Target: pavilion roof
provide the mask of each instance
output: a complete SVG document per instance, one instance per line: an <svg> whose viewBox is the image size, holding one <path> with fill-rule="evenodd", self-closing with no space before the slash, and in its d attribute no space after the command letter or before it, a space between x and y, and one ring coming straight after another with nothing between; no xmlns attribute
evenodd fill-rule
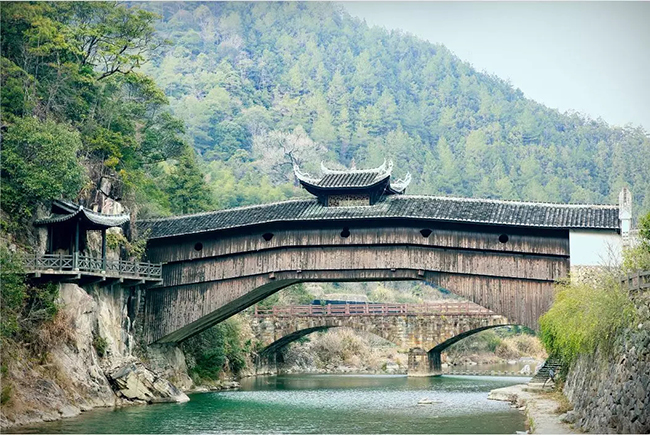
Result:
<svg viewBox="0 0 650 435"><path fill-rule="evenodd" d="M619 207L615 205L560 204L428 196L392 195L371 206L326 207L315 199L291 200L269 204L249 206L217 211L137 222L142 230L150 229L148 239L154 239L245 227L261 224L278 222L341 221L384 219L410 219L434 222L470 223L485 225L500 225L535 228L564 229L595 229L620 230Z"/></svg>
<svg viewBox="0 0 650 435"><path fill-rule="evenodd" d="M318 178L314 177L309 174L302 172L297 165L294 165L294 173L302 185L309 191L313 193L313 190L321 190L340 191L344 190L368 188L384 184L385 193L389 194L396 193L403 193L410 181L411 177L408 173L404 180L390 181L393 165L392 161L385 160L381 166L371 169L358 169L354 168L345 170L335 170L327 168L322 162L321 169L322 175Z"/></svg>
<svg viewBox="0 0 650 435"><path fill-rule="evenodd" d="M55 200L52 204L52 215L46 218L35 221L35 225L53 225L77 219L81 221L87 229L105 229L120 226L130 220L130 216L126 214L113 215L97 213L80 205L61 200Z"/></svg>

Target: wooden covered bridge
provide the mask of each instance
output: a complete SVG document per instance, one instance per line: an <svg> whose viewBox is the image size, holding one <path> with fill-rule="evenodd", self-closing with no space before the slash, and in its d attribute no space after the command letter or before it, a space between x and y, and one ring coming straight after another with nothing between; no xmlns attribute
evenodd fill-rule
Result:
<svg viewBox="0 0 650 435"><path fill-rule="evenodd" d="M299 182L315 197L141 222L138 230L148 236L147 260L162 263L162 285L146 291L144 333L148 343L172 343L181 341L260 301L280 289L302 282L423 280L450 291L505 317L512 323L537 328L539 316L548 309L552 301L554 282L567 276L571 267L596 265L606 252L620 248L629 229L631 206L629 191L622 191L620 206L530 203L513 201L404 195L411 176L395 181L391 179L392 166L389 162L376 169L336 171L323 167L321 177L313 177L294 168Z"/></svg>

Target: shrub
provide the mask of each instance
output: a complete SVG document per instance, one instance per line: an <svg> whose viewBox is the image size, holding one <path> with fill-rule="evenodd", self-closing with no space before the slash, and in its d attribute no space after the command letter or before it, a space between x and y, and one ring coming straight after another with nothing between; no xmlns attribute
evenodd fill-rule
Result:
<svg viewBox="0 0 650 435"><path fill-rule="evenodd" d="M544 350L540 342L536 337L526 334L510 336L503 339L496 349L497 356L506 359L511 359L523 357L523 356L536 357L544 355Z"/></svg>
<svg viewBox="0 0 650 435"><path fill-rule="evenodd" d="M203 380L217 380L221 372L228 369L237 376L246 366L246 356L251 350L251 340L244 341L241 326L237 318L231 318L184 341L181 346L186 355L190 374L198 385Z"/></svg>
<svg viewBox="0 0 650 435"><path fill-rule="evenodd" d="M456 343L450 346L447 352L450 355L454 355L458 356L462 354L470 353L493 352L502 344L502 338L493 330L487 330L475 334L463 339Z"/></svg>
<svg viewBox="0 0 650 435"><path fill-rule="evenodd" d="M335 328L324 333L318 336L314 343L312 350L323 365L338 364L345 363L351 365L358 365L361 359L366 360L369 355L371 350L366 339L360 336L350 329L346 328Z"/></svg>
<svg viewBox="0 0 650 435"><path fill-rule="evenodd" d="M606 353L611 350L611 345L618 332L623 328L633 323L635 319L635 311L634 306L627 293L614 275L602 275L599 280L588 283L566 283L558 285L554 302L550 310L540 318L541 339L549 354L558 356L569 366L578 355L593 353L598 346Z"/></svg>
<svg viewBox="0 0 650 435"><path fill-rule="evenodd" d="M0 398L0 404L3 405L7 404L11 398L11 391L12 389L10 385L6 384L2 386L2 388Z"/></svg>
<svg viewBox="0 0 650 435"><path fill-rule="evenodd" d="M25 282L25 275L19 257L9 252L3 245L0 250L0 334L3 339L15 336L19 330L18 318L27 297L27 288Z"/></svg>
<svg viewBox="0 0 650 435"><path fill-rule="evenodd" d="M102 358L106 355L106 353L108 346L106 339L98 335L96 335L93 339L93 340L92 344L96 351L99 357Z"/></svg>
<svg viewBox="0 0 650 435"><path fill-rule="evenodd" d="M56 319L59 311L56 301L58 294L58 285L51 283L39 286L33 286L26 283L25 275L19 255L8 251L5 247L0 247L0 336L3 346L3 351L9 343L22 342L28 345L34 355L43 359L49 348L63 339L69 339L71 333L64 318Z"/></svg>
<svg viewBox="0 0 650 435"><path fill-rule="evenodd" d="M293 305L301 305L310 304L315 298L313 294L309 292L303 283L299 283L288 287L273 294L258 303L258 307L264 309L268 309L274 306Z"/></svg>

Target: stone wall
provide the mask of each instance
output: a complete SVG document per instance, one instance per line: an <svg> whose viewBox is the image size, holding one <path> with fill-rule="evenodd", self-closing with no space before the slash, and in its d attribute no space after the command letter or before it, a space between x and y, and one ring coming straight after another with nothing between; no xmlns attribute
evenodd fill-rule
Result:
<svg viewBox="0 0 650 435"><path fill-rule="evenodd" d="M650 292L633 296L638 314L638 320L635 326L627 330L617 338L612 351L606 355L602 350L598 350L595 355L585 355L579 358L570 371L564 390L565 394L574 405L576 418L575 427L585 431L604 433L650 433Z"/></svg>

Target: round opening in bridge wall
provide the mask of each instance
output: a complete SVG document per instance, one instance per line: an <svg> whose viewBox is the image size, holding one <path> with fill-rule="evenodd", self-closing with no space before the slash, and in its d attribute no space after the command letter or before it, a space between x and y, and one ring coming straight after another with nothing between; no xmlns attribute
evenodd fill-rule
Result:
<svg viewBox="0 0 650 435"><path fill-rule="evenodd" d="M340 235L343 238L348 238L350 236L350 232L348 227L344 227Z"/></svg>
<svg viewBox="0 0 650 435"><path fill-rule="evenodd" d="M203 248L203 244L201 242L197 242L194 246L194 249L197 251L201 251Z"/></svg>
<svg viewBox="0 0 650 435"><path fill-rule="evenodd" d="M507 243L509 240L509 236L506 234L501 234L499 237L499 242L503 243Z"/></svg>
<svg viewBox="0 0 650 435"><path fill-rule="evenodd" d="M433 230L427 229L424 229L420 230L422 237L427 238L431 235L432 231Z"/></svg>
<svg viewBox="0 0 650 435"><path fill-rule="evenodd" d="M274 236L274 234L272 233L264 233L262 236L265 241L270 241Z"/></svg>

